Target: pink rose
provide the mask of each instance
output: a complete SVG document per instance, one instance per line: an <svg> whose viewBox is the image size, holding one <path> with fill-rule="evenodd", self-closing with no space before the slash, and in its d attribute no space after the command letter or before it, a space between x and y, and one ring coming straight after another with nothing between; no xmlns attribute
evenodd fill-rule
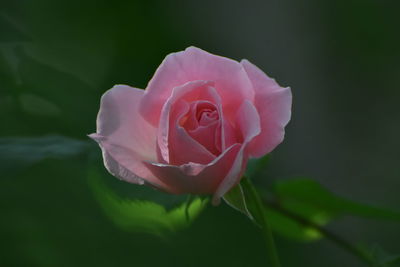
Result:
<svg viewBox="0 0 400 267"><path fill-rule="evenodd" d="M218 204L221 197L240 181L249 158L262 156L272 151L284 139L284 128L290 119L291 113L291 88L282 88L253 64L246 60L240 62L208 53L196 47L189 47L185 51L169 54L159 67L145 91L125 85L116 85L102 96L100 109L97 119L97 133L89 135L101 145L105 165L109 172L120 179L137 184L147 184L172 194L213 194L213 203Z"/></svg>

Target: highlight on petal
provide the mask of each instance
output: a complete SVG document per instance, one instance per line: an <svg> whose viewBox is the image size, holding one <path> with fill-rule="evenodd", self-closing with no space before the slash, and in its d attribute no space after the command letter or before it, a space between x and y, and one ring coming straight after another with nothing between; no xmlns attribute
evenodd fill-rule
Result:
<svg viewBox="0 0 400 267"><path fill-rule="evenodd" d="M191 81L201 80L214 81L216 89L222 100L222 104L228 116L245 99L254 100L254 94L251 83L242 65L236 61L220 56L214 55L195 47L188 47L185 51L169 54L164 60L149 83L146 89L143 103L140 108L143 115L152 125L157 125L160 118L162 107L172 93L173 88L184 84Z"/></svg>
<svg viewBox="0 0 400 267"><path fill-rule="evenodd" d="M159 181L143 164L144 160L156 161L157 157L156 152L156 129L141 117L138 111L138 107L145 91L124 85L116 85L102 96L100 110L97 119L97 133L88 136L98 142L103 151L103 156L105 165L109 172L119 178L127 181L133 183L143 184L144 181L154 186L168 191L168 186Z"/></svg>
<svg viewBox="0 0 400 267"><path fill-rule="evenodd" d="M97 134L106 137L109 143L133 150L144 159L152 160L156 159L155 149L156 143L156 133L157 129L151 125L139 115L138 108L145 91L125 85L116 85L105 93L102 97L100 108L97 119Z"/></svg>
<svg viewBox="0 0 400 267"><path fill-rule="evenodd" d="M253 85L255 93L255 106L257 109L259 114L261 127L261 134L252 141L249 146L249 152L252 157L260 157L270 152L283 141L285 132L284 128L290 120L291 114L292 95L289 87L285 88L280 87L274 80L270 78L257 67L246 60L242 60L241 63L244 67Z"/></svg>

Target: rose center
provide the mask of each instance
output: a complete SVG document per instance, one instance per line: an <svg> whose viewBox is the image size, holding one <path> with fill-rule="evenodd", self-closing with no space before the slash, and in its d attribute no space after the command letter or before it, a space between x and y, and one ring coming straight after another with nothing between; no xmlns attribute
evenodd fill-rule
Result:
<svg viewBox="0 0 400 267"><path fill-rule="evenodd" d="M216 111L215 107L203 107L199 105L197 106L196 117L199 126L206 126L215 121L219 119L219 115L217 109Z"/></svg>
<svg viewBox="0 0 400 267"><path fill-rule="evenodd" d="M203 100L190 103L190 108L188 112L181 118L179 122L180 126L184 128L192 138L202 145L212 153L216 155L220 154L220 150L215 143L217 143L216 138L218 138L220 129L220 123L219 125L220 116L218 110L215 105L211 102Z"/></svg>
<svg viewBox="0 0 400 267"><path fill-rule="evenodd" d="M190 109L187 114L180 119L180 125L187 130L194 130L202 126L208 126L214 122L219 120L219 115L218 111L213 103L206 101L198 101L190 104Z"/></svg>

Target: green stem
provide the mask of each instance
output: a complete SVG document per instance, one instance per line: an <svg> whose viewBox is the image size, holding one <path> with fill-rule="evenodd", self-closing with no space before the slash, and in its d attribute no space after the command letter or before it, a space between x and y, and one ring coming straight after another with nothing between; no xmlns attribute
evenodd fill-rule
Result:
<svg viewBox="0 0 400 267"><path fill-rule="evenodd" d="M260 224L268 253L270 261L272 267L281 267L278 254L276 248L271 228L265 214L263 204L259 195L254 186L248 178L243 177L242 182L244 186L248 189L248 195L253 203L256 210L258 216L256 217L258 223Z"/></svg>

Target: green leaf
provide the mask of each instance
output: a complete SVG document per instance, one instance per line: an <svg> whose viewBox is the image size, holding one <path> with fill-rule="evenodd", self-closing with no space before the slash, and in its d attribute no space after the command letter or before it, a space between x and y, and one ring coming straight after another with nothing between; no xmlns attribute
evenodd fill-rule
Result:
<svg viewBox="0 0 400 267"><path fill-rule="evenodd" d="M239 183L238 185L233 188L227 193L225 194L223 198L226 203L230 206L246 215L249 219L254 220L253 216L252 215L249 211L247 207L246 200L242 187Z"/></svg>
<svg viewBox="0 0 400 267"><path fill-rule="evenodd" d="M333 219L343 215L353 215L372 218L400 221L400 213L388 209L375 207L357 203L335 195L315 181L308 179L297 179L278 182L274 187L272 192L263 192L262 195L265 206L265 213L271 227L274 231L288 238L300 241L312 241L317 240L323 237L318 228L327 224ZM250 217L254 218L254 222L259 222L257 211L253 202L249 197L248 189L242 178L241 186L232 189L224 198L228 204Z"/></svg>
<svg viewBox="0 0 400 267"><path fill-rule="evenodd" d="M136 187L136 192L141 191L143 193L135 198L124 197L111 189L104 181L105 176L110 176L105 174L97 168L93 167L89 169L89 183L96 199L109 219L115 223L115 225L124 230L131 232L140 232L152 234L161 237L166 237L172 233L187 227L195 220L207 204L208 200L197 197L191 200L182 201L178 204L172 206L168 203L166 194L144 186L138 185L132 185L124 182L125 186L131 188ZM164 200L162 201L158 198L153 199L156 194L163 196ZM174 195L168 195L173 202L177 200ZM144 195L152 191L147 197ZM115 179L113 176L109 178Z"/></svg>
<svg viewBox="0 0 400 267"><path fill-rule="evenodd" d="M19 171L41 161L49 158L62 159L78 155L84 152L88 149L89 144L86 142L62 136L45 136L43 137L18 137L0 138L0 172L6 176Z"/></svg>
<svg viewBox="0 0 400 267"><path fill-rule="evenodd" d="M284 214L280 211L275 209L271 206L265 205L264 208L265 215L272 230L288 238L300 241L311 241L319 239L323 236L316 230L311 227L305 225ZM260 216L262 216L257 210L255 201L249 197L251 195L247 184L245 180L247 178L243 178L241 182L243 194L244 201L247 205L247 209L254 219L253 221L257 224L259 224L261 220ZM270 201L265 201L266 205Z"/></svg>
<svg viewBox="0 0 400 267"><path fill-rule="evenodd" d="M266 214L266 218L268 219L271 226L272 230L281 235L287 238L295 240L304 242L315 241L323 237L319 231L312 227L306 225L290 217L289 217L282 213L270 208L265 209Z"/></svg>
<svg viewBox="0 0 400 267"><path fill-rule="evenodd" d="M300 241L311 241L319 239L322 237L319 232L311 227L308 227L272 208L265 206L264 212L266 213L266 217L273 231L274 231L286 237ZM257 210L255 200L250 197L251 193L248 185L245 180L249 178L243 177L240 184L231 189L224 197L225 202L230 206L248 217L258 226L260 225L262 214Z"/></svg>
<svg viewBox="0 0 400 267"><path fill-rule="evenodd" d="M319 231L313 226L320 227L325 225L335 218L344 215L350 215L370 218L400 221L400 213L392 210L367 205L354 202L335 195L317 182L309 179L291 179L293 180L280 181L276 183L272 193L263 193L263 198L266 205L266 212L272 228L277 232L288 238L300 241L311 241L319 239L323 237Z"/></svg>
<svg viewBox="0 0 400 267"><path fill-rule="evenodd" d="M369 205L357 203L335 195L331 192L315 181L308 179L297 179L278 182L275 187L275 194L276 199L282 207L305 217L318 224L325 224L333 217L344 215L353 215L362 217L400 221L400 212Z"/></svg>

